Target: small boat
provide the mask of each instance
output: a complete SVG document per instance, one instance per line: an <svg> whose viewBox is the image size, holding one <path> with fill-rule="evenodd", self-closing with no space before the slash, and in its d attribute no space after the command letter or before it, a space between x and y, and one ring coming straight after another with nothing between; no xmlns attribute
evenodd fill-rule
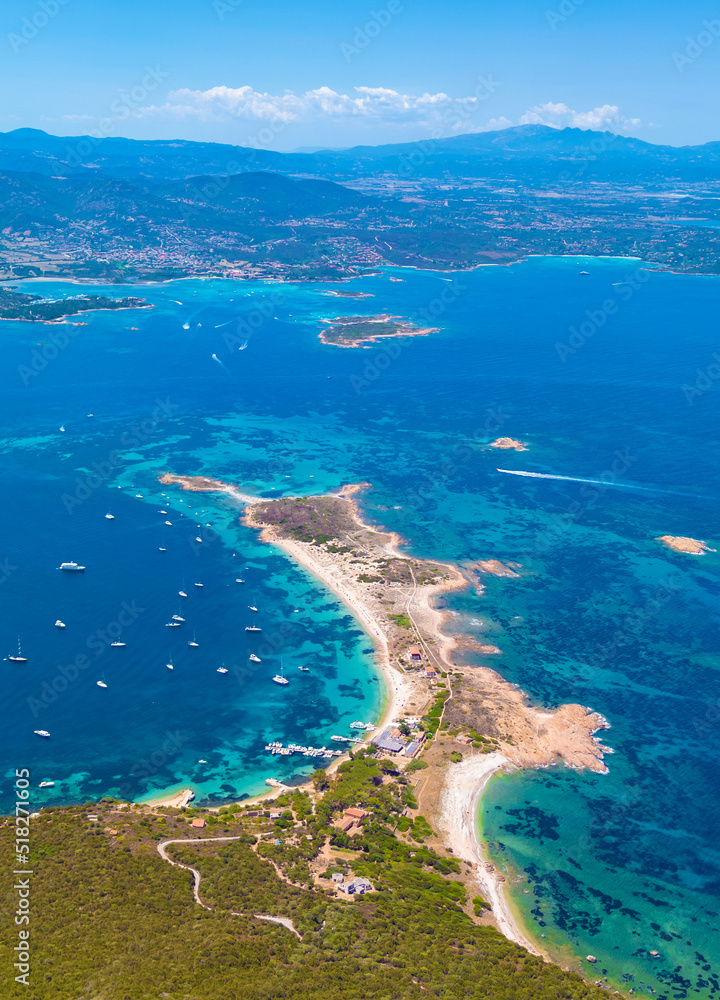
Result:
<svg viewBox="0 0 720 1000"><path fill-rule="evenodd" d="M114 519L114 515L110 514L112 513L108 513L105 515L105 519L111 520Z"/></svg>
<svg viewBox="0 0 720 1000"><path fill-rule="evenodd" d="M251 653L249 657L249 658L252 662L256 662L258 663L262 662L260 658L255 654Z"/></svg>
<svg viewBox="0 0 720 1000"><path fill-rule="evenodd" d="M187 593L182 590L181 589L178 593L180 597L185 598L187 598Z"/></svg>
<svg viewBox="0 0 720 1000"><path fill-rule="evenodd" d="M168 526L172 526L172 522L166 519L164 523Z"/></svg>
<svg viewBox="0 0 720 1000"><path fill-rule="evenodd" d="M54 623L56 628L64 629L67 626L59 619Z"/></svg>
<svg viewBox="0 0 720 1000"><path fill-rule="evenodd" d="M298 670L301 672L310 672L310 668L300 665L302 666L298 666Z"/></svg>
<svg viewBox="0 0 720 1000"><path fill-rule="evenodd" d="M135 497L138 498L144 498L143 495L139 494L136 494Z"/></svg>
<svg viewBox="0 0 720 1000"><path fill-rule="evenodd" d="M181 627L181 622L172 621L167 623L166 623L165 627Z"/></svg>
<svg viewBox="0 0 720 1000"><path fill-rule="evenodd" d="M87 418L91 418L95 416L94 415L93 413L86 414Z"/></svg>
<svg viewBox="0 0 720 1000"><path fill-rule="evenodd" d="M178 614L174 614L173 616L172 614L172 620L176 622L184 622L185 620L186 619Z"/></svg>
<svg viewBox="0 0 720 1000"><path fill-rule="evenodd" d="M258 608L254 606L248 606L251 611L256 612L258 611Z"/></svg>
<svg viewBox="0 0 720 1000"><path fill-rule="evenodd" d="M50 734L51 735L48 731L44 730L38 730L34 731L34 733L39 736L43 738L50 738Z"/></svg>
<svg viewBox="0 0 720 1000"><path fill-rule="evenodd" d="M194 630L193 634L193 638L192 640L188 642L188 646L193 647L197 647L200 645L199 644L196 640L196 635Z"/></svg>
<svg viewBox="0 0 720 1000"><path fill-rule="evenodd" d="M158 551L165 552L167 551L166 547L160 546L159 548L158 546Z"/></svg>
<svg viewBox="0 0 720 1000"><path fill-rule="evenodd" d="M112 648L113 647L125 647L127 643L118 641L115 641L110 644Z"/></svg>
<svg viewBox="0 0 720 1000"><path fill-rule="evenodd" d="M172 661L172 657L171 654L167 663L166 666L169 670L173 670L174 666Z"/></svg>
<svg viewBox="0 0 720 1000"><path fill-rule="evenodd" d="M199 543L202 543L203 539L199 536L196 536L195 541Z"/></svg>
<svg viewBox="0 0 720 1000"><path fill-rule="evenodd" d="M208 762L204 759L199 759L198 762L200 764L205 764Z"/></svg>
<svg viewBox="0 0 720 1000"><path fill-rule="evenodd" d="M590 272L584 270L578 273L581 275L589 275Z"/></svg>
<svg viewBox="0 0 720 1000"><path fill-rule="evenodd" d="M236 578L235 581L235 582L239 584L243 584L245 582L244 580L240 578Z"/></svg>
<svg viewBox="0 0 720 1000"><path fill-rule="evenodd" d="M77 562L71 561L61 563L59 569L68 572L84 572L86 567L79 565Z"/></svg>
<svg viewBox="0 0 720 1000"><path fill-rule="evenodd" d="M106 689L108 686L105 680L105 674L103 673L102 679L96 682L97 686L101 687Z"/></svg>
<svg viewBox="0 0 720 1000"><path fill-rule="evenodd" d="M288 685L289 683L288 679L285 678L284 673L284 668L281 666L280 674L276 674L272 679L274 683L284 686Z"/></svg>
<svg viewBox="0 0 720 1000"><path fill-rule="evenodd" d="M167 516L168 512L165 510L161 510L158 512L162 515L163 515Z"/></svg>
<svg viewBox="0 0 720 1000"><path fill-rule="evenodd" d="M38 786L39 788L43 788L54 787L55 783L54 781L41 781Z"/></svg>
<svg viewBox="0 0 720 1000"><path fill-rule="evenodd" d="M201 582L196 582L195 581L194 586L198 588L203 588L204 586L205 585Z"/></svg>
<svg viewBox="0 0 720 1000"><path fill-rule="evenodd" d="M217 672L222 674L226 674L228 673L228 669L224 667L219 667L221 668L217 668Z"/></svg>
<svg viewBox="0 0 720 1000"><path fill-rule="evenodd" d="M27 663L27 658L22 655L20 640L18 636L18 650L17 655L12 655L7 658L10 662L21 663Z"/></svg>
<svg viewBox="0 0 720 1000"><path fill-rule="evenodd" d="M60 425L59 430L64 433L65 432L65 428L64 425Z"/></svg>
<svg viewBox="0 0 720 1000"><path fill-rule="evenodd" d="M245 632L261 632L262 630L260 627L256 626L249 626L245 627Z"/></svg>

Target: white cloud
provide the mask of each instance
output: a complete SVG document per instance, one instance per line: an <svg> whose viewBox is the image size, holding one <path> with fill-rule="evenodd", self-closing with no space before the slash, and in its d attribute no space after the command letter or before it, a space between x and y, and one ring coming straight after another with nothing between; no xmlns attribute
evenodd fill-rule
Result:
<svg viewBox="0 0 720 1000"><path fill-rule="evenodd" d="M577 111L562 103L547 102L528 109L519 119L519 124L541 124L557 128L572 127L583 129L606 130L618 133L625 133L642 126L639 118L629 118L622 114L617 106L607 104L588 111Z"/></svg>
<svg viewBox="0 0 720 1000"><path fill-rule="evenodd" d="M139 117L164 116L178 118L193 118L207 120L223 120L234 119L287 124L321 118L364 119L408 125L442 126L449 133L471 128L470 116L480 107L481 98L477 96L454 98L444 93L413 95L403 94L391 89L378 87L355 87L352 95L337 92L328 87L322 87L299 94L288 91L280 95L259 92L248 86L233 88L219 86L204 90L181 89L169 93L165 105L136 108L134 114Z"/></svg>

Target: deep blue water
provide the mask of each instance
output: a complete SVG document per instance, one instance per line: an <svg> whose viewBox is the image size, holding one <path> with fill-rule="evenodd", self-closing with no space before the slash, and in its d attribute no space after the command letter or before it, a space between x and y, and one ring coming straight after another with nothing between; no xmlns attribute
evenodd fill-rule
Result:
<svg viewBox="0 0 720 1000"><path fill-rule="evenodd" d="M718 279L653 273L632 260L534 259L509 267L490 267L457 276L399 270L353 282L375 298L345 300L324 294L335 286L187 281L132 290L153 302L153 310L91 315L84 327L2 323L0 387L4 528L0 550L0 642L10 653L20 634L28 666L6 664L5 771L30 765L34 781L56 780L36 803L68 801L194 783L200 800L215 802L260 790L269 774L290 779L315 766L268 758L261 749L269 738L323 742L353 719L377 717L382 696L367 638L334 597L241 526L231 502L158 486L161 471L217 476L263 496L323 492L353 480L373 483L362 503L369 517L401 533L416 554L460 561L491 557L522 562L521 580L490 580L485 597L463 593L451 599L457 630L487 636L504 650L500 670L541 703L582 702L609 718L610 774L599 776L557 770L499 778L490 785L482 820L496 857L520 878L512 893L533 933L563 958L593 952L612 980L661 997L710 997L720 993L718 802L720 557L675 555L654 540L660 534L690 535L718 545ZM322 346L316 337L319 318L380 311L435 320L439 333L358 351ZM247 604L260 607L263 664L248 673ZM136 616L124 629L125 649L108 648L97 634L116 621L125 602ZM530 442L526 453L487 451L486 443L502 433ZM80 653L91 661L52 701L52 686ZM68 330L76 334L44 365L36 344ZM520 477L497 472L498 466L604 483ZM186 589L183 629L164 628ZM65 558L89 567L79 578L56 571ZM281 658L292 684L285 690L270 683ZM42 293L71 295L73 287L45 283ZM32 736L37 727L52 731L50 742ZM200 647L186 646L194 628Z"/></svg>

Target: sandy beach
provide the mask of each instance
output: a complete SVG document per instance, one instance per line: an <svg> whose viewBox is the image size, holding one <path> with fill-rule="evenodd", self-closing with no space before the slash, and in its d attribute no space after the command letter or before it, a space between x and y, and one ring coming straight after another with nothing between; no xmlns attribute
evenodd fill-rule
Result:
<svg viewBox="0 0 720 1000"><path fill-rule="evenodd" d="M454 855L475 866L474 880L477 884L479 892L491 906L498 929L510 940L524 947L534 954L541 954L521 931L509 906L502 883L498 881L497 873L488 871L486 867L488 860L483 854L477 824L478 808L484 789L492 776L510 764L503 754L474 755L449 769L445 781L435 822L446 844L452 848Z"/></svg>

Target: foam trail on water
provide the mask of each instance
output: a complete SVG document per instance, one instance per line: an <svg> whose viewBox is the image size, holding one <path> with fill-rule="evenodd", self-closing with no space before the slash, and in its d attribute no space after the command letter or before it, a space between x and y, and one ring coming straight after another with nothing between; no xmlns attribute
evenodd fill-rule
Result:
<svg viewBox="0 0 720 1000"><path fill-rule="evenodd" d="M519 476L555 480L560 480L598 485L605 487L612 486L658 493L667 493L667 491L625 483L572 477L552 474L547 474L525 471L497 469L498 472Z"/></svg>

